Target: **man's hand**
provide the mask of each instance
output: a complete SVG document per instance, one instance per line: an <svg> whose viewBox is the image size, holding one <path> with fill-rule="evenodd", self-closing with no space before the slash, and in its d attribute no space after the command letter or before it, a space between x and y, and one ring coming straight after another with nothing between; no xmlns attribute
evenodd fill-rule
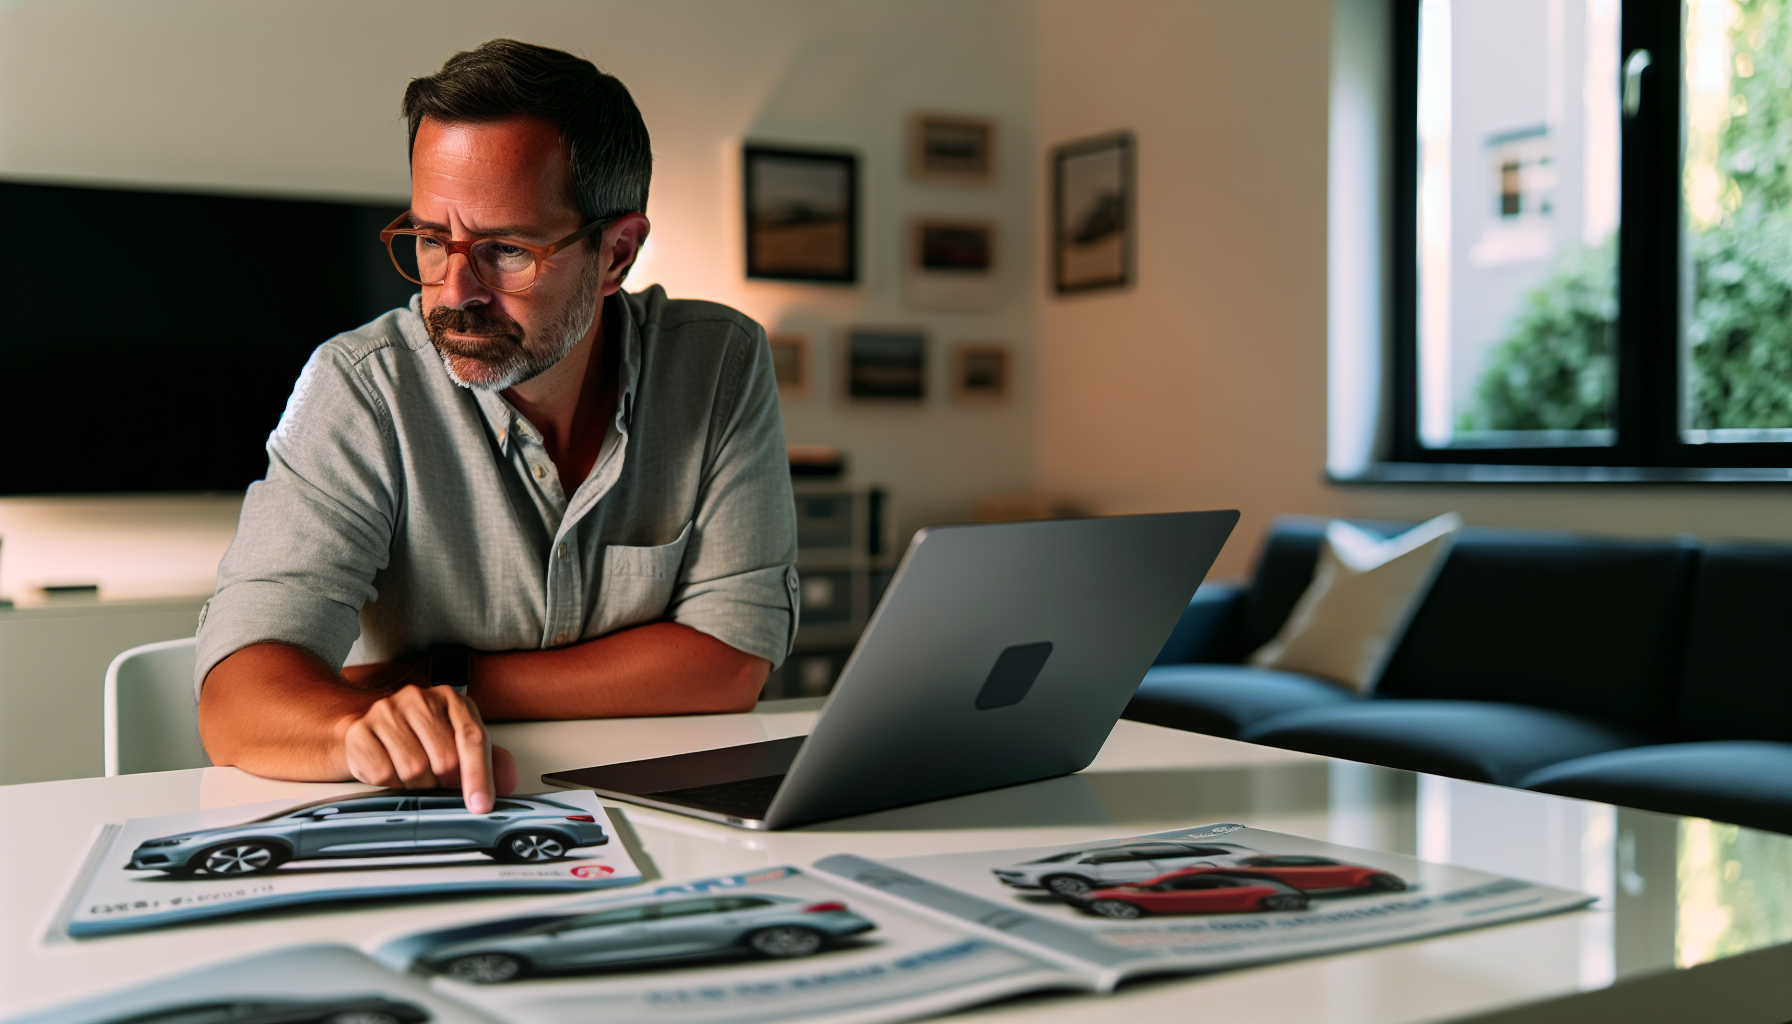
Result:
<svg viewBox="0 0 1792 1024"><path fill-rule="evenodd" d="M462 787L475 814L490 810L495 795L510 793L518 781L515 761L504 749L492 747L477 707L450 688L414 685L427 682L427 664L420 659L349 668L340 676L304 649L276 643L259 643L223 659L209 674L200 698L200 733L214 765L234 765L263 776L308 781L356 780L395 788Z"/></svg>
<svg viewBox="0 0 1792 1024"><path fill-rule="evenodd" d="M349 772L360 782L387 787L413 789L462 788L469 812L487 814L493 807L498 787L493 764L493 748L476 706L451 688L408 685L371 705L363 714L343 719L342 744ZM514 787L514 762L510 788Z"/></svg>

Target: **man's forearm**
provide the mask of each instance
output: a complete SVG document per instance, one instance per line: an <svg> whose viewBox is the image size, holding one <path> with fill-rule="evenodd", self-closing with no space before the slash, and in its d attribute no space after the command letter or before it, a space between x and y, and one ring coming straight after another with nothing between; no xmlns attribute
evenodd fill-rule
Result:
<svg viewBox="0 0 1792 1024"><path fill-rule="evenodd" d="M259 775L295 780L328 781L349 779L350 773L343 747L343 736L350 724L383 696L379 691L353 688L314 655L302 649L278 643L261 643L239 650L210 670L198 703L201 740L214 764L236 766Z"/></svg>
<svg viewBox="0 0 1792 1024"><path fill-rule="evenodd" d="M766 660L742 652L698 630L675 623L653 623L561 649L474 655L470 694L487 720L599 718L744 711L752 708L771 666Z"/></svg>

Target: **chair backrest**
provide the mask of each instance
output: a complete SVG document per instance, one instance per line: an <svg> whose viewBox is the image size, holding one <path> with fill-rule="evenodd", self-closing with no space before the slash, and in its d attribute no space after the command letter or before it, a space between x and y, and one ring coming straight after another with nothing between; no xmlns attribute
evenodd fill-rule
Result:
<svg viewBox="0 0 1792 1024"><path fill-rule="evenodd" d="M1701 560L1692 606L1687 650L1676 712L1676 737L1691 740L1766 740L1792 743L1792 544L1719 543L1710 545Z"/></svg>
<svg viewBox="0 0 1792 1024"><path fill-rule="evenodd" d="M106 672L104 697L105 775L110 776L211 766L198 736L195 687L196 649L194 637L142 645L119 654Z"/></svg>

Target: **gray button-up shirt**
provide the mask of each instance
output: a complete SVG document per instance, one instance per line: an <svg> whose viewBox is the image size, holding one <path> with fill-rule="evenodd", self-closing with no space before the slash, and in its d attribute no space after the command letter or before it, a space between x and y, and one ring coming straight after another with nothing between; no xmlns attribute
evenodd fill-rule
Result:
<svg viewBox="0 0 1792 1024"><path fill-rule="evenodd" d="M253 643L273 641L299 646L340 667L359 633L369 659L382 660L444 641L490 651L549 648L661 619L682 623L777 665L789 651L797 621L795 517L775 381L762 328L733 309L710 303L668 299L658 286L611 298L608 343L620 345L617 409L591 474L568 495L535 427L498 394L463 389L449 378L419 316L419 300L322 345L310 359L269 442L270 470L247 493L236 538L220 564L218 590L200 616L197 683L224 657Z"/></svg>

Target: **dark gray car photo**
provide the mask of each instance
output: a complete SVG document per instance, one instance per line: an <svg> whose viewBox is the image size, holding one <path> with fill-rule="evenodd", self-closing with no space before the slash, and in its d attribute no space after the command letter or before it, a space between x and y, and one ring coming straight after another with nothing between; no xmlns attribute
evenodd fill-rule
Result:
<svg viewBox="0 0 1792 1024"><path fill-rule="evenodd" d="M505 862L542 863L566 857L574 848L605 845L610 839L593 815L581 809L538 796L503 796L487 814L469 813L459 792L439 791L404 794L384 793L322 801L246 823L151 839L139 844L127 866L129 870L157 870L173 875L239 876L272 870L288 861L477 852Z"/></svg>
<svg viewBox="0 0 1792 1024"><path fill-rule="evenodd" d="M310 1001L269 999L224 1001L184 1004L107 1022L111 1024L424 1024L431 1020L430 1014L418 1005L375 996L347 997Z"/></svg>
<svg viewBox="0 0 1792 1024"><path fill-rule="evenodd" d="M522 929L448 943L419 958L418 967L474 984L500 983L533 974L567 973L613 965L736 954L785 959L814 955L843 938L873 930L877 925L836 901L815 902L782 895L756 894L664 897L546 921L531 917Z"/></svg>

